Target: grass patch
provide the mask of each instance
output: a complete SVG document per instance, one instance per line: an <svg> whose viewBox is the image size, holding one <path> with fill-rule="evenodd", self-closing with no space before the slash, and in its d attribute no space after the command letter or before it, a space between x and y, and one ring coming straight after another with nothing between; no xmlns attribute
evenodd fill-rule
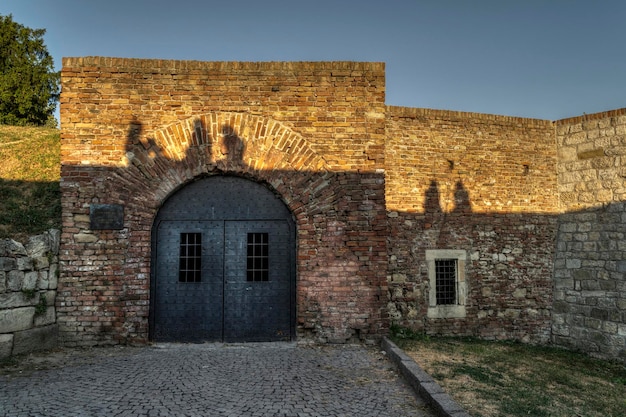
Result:
<svg viewBox="0 0 626 417"><path fill-rule="evenodd" d="M53 227L60 228L61 222L60 186L60 137L59 130L50 128L5 126L0 125L0 238L24 239L29 236L40 233Z"/></svg>
<svg viewBox="0 0 626 417"><path fill-rule="evenodd" d="M600 360L581 354L557 348L526 345L521 343L485 341L471 338L446 338L415 335L408 337L401 332L395 332L393 340L427 372L473 417L515 417L519 416L548 417L609 417L626 416L626 366L620 363Z"/></svg>

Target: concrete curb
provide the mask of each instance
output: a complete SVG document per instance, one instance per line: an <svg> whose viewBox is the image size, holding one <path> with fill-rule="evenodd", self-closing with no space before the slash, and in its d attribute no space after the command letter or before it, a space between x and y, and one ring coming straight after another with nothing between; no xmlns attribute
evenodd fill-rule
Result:
<svg viewBox="0 0 626 417"><path fill-rule="evenodd" d="M446 393L432 377L422 370L420 366L401 349L388 339L384 337L381 342L381 346L388 356L398 367L400 372L415 391L429 403L440 417L471 417L463 408Z"/></svg>

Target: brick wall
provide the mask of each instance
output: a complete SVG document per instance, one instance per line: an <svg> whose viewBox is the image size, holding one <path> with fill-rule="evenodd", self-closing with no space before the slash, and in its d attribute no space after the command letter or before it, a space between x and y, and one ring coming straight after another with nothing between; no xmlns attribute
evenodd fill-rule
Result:
<svg viewBox="0 0 626 417"><path fill-rule="evenodd" d="M61 102L63 231L60 257L62 266L57 303L61 341L67 345L81 345L147 341L150 298L150 240L153 217L164 200L182 185L200 176L216 174L240 175L267 184L289 206L297 222L297 334L322 340L344 341L356 337L364 338L383 332L387 324L384 301L386 258L383 152L385 130L384 64L372 63L331 62L319 63L236 63L142 60L91 57L63 59ZM89 208L93 202L124 205L124 229L114 231L90 231Z"/></svg>
<svg viewBox="0 0 626 417"><path fill-rule="evenodd" d="M184 184L209 174L239 175L267 185L291 210L297 225L297 336L337 342L383 334L391 322L432 333L543 342L549 341L611 357L623 357L626 328L624 234L624 145L626 109L554 122L493 115L384 106L384 64L344 62L293 63L191 62L86 57L64 59L61 96L63 225L57 305L60 339L66 346L147 341L149 333L152 222L162 203ZM426 252L434 249L462 255L467 294L462 317L429 317L430 285ZM89 209L94 202L124 205L124 227L120 230L91 231Z"/></svg>
<svg viewBox="0 0 626 417"><path fill-rule="evenodd" d="M536 342L549 340L552 296L552 272L557 204L556 161L553 124L547 121L459 112L389 107L387 117L386 170L386 198L390 227L389 246L390 260L388 275L390 299L389 309L392 322L433 333L479 336L489 338L510 338ZM466 318L428 318L429 286L425 255L426 249L445 249L464 250L467 254L466 271L467 295Z"/></svg>
<svg viewBox="0 0 626 417"><path fill-rule="evenodd" d="M558 236L555 265L555 294L553 330L553 340L556 344L606 357L617 358L626 361L626 277L626 182L626 108L597 114L561 120L556 123L556 135L559 155L558 174L560 203L563 214L559 217Z"/></svg>

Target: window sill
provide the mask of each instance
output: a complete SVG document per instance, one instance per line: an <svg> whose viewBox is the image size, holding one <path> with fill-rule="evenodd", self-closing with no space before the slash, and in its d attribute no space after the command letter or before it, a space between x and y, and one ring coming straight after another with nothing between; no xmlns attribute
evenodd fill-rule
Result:
<svg viewBox="0 0 626 417"><path fill-rule="evenodd" d="M466 318L466 311L465 306L461 305L441 305L439 306L429 307L427 313L427 317L432 319L455 318Z"/></svg>

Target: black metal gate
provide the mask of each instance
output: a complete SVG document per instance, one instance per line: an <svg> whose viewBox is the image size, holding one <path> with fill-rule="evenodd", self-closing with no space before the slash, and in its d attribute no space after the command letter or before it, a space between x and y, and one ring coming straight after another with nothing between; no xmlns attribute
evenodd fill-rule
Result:
<svg viewBox="0 0 626 417"><path fill-rule="evenodd" d="M289 210L274 194L260 184L236 177L215 176L188 185L167 201L158 213L153 230L152 298L150 323L152 340L161 341L268 341L289 340L294 337L295 323L295 236L293 222Z"/></svg>

